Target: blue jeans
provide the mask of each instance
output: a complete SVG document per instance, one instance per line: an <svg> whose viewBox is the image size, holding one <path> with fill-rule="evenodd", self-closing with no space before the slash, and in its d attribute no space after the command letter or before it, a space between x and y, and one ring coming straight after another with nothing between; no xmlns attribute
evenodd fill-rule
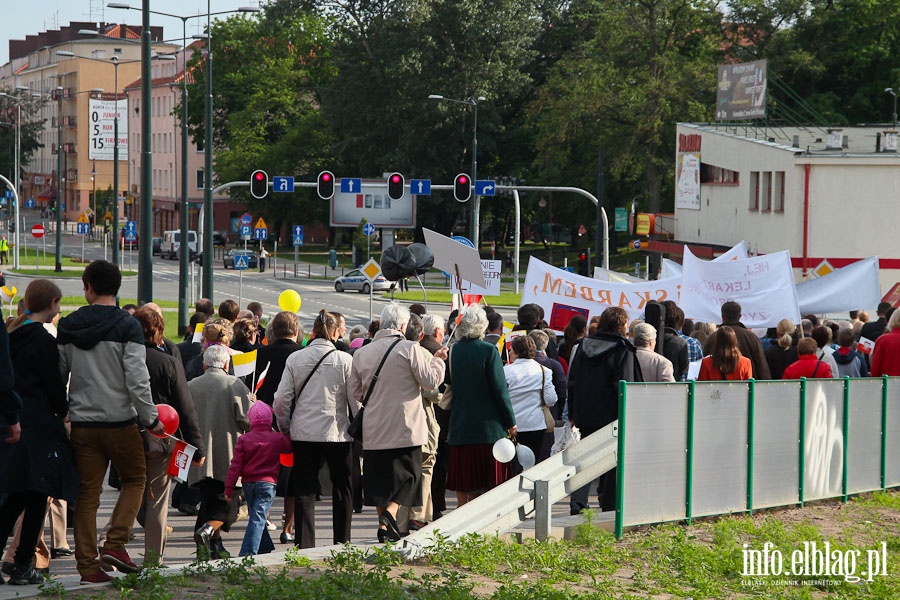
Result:
<svg viewBox="0 0 900 600"><path fill-rule="evenodd" d="M243 487L243 495L248 507L248 522L240 551L239 556L253 555L270 552L274 549L274 545L270 537L266 525L267 515L276 495L276 487L274 483L264 482L244 482Z"/></svg>

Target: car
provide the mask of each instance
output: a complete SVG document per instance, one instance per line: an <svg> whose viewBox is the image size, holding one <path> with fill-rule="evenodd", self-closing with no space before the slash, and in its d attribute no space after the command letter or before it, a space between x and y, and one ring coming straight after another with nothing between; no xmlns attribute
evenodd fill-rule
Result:
<svg viewBox="0 0 900 600"><path fill-rule="evenodd" d="M258 268L258 258L254 251L249 249L246 250L241 248L235 248L230 250L224 255L223 262L224 268L234 268L236 256L246 256L248 261L248 268Z"/></svg>
<svg viewBox="0 0 900 600"><path fill-rule="evenodd" d="M360 269L354 269L348 273L335 279L334 284L335 291L340 292L347 290L356 290L362 293L369 293L370 287L368 280ZM380 274L375 280L372 288L375 291L386 291L390 289L391 282L387 280Z"/></svg>
<svg viewBox="0 0 900 600"><path fill-rule="evenodd" d="M161 241L162 241L160 237L152 237L152 252L153 256L161 254Z"/></svg>
<svg viewBox="0 0 900 600"><path fill-rule="evenodd" d="M125 231L123 228L120 232L120 238L119 243L121 248L128 250L137 250L139 245L139 236L136 235L134 240L130 241L125 239Z"/></svg>

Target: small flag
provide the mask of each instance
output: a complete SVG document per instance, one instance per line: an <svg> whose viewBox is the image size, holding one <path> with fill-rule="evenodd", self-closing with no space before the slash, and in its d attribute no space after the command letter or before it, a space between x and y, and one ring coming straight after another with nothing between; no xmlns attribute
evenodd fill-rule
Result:
<svg viewBox="0 0 900 600"><path fill-rule="evenodd" d="M259 378L254 387L254 393L258 392L262 385L271 364L269 361L266 365L262 372L259 376Z"/></svg>
<svg viewBox="0 0 900 600"><path fill-rule="evenodd" d="M188 473L195 452L197 448L180 439L172 438L176 440L175 448L171 456L167 469L167 473L177 481L183 483L187 481Z"/></svg>
<svg viewBox="0 0 900 600"><path fill-rule="evenodd" d="M858 349L861 353L866 354L871 354L874 349L875 345L874 341L864 337L860 337L858 344Z"/></svg>
<svg viewBox="0 0 900 600"><path fill-rule="evenodd" d="M203 336L202 334L204 326L204 323L199 323L195 326L195 330L192 339L192 343L203 343Z"/></svg>
<svg viewBox="0 0 900 600"><path fill-rule="evenodd" d="M240 354L236 354L231 357L234 375L238 377L244 377L253 374L256 368L257 349L252 351Z"/></svg>

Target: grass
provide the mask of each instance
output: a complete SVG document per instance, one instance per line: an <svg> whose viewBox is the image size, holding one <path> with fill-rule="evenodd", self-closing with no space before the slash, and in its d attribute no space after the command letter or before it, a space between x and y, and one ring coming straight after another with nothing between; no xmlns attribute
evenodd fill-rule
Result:
<svg viewBox="0 0 900 600"><path fill-rule="evenodd" d="M158 300L155 302L161 307L163 312L164 330L166 337L178 342L182 339L177 335L178 331L178 301ZM61 300L61 306L65 308L60 312L63 317L73 312L78 308L87 304L83 296L64 296ZM123 306L127 304L138 304L137 299L122 297L119 301L119 306ZM20 291L24 294L24 289Z"/></svg>
<svg viewBox="0 0 900 600"><path fill-rule="evenodd" d="M727 516L690 525L668 524L631 531L618 541L609 533L584 522L573 540L513 543L499 537L471 534L452 544L438 534L426 557L404 565L389 546L364 549L347 545L325 561L313 563L295 551L289 551L282 566L263 568L249 557L214 567L207 563L197 563L178 576L166 578L155 568L116 581L115 588L93 593L92 598L171 598L276 600L281 598L379 600L407 599L452 600L476 597L494 600L652 598L756 598L798 600L817 598L890 600L900 597L898 526L895 513L900 506L900 493L896 491L860 496L846 504L826 503L771 513ZM821 546L826 540L836 551L862 550L863 557L855 572L866 569L865 552L887 541L888 576L855 582L840 576L743 576L745 547L758 549L768 542L784 554L789 567L791 553L814 541ZM47 596L63 597L51 581L42 588ZM797 585L785 585L784 580L796 580ZM87 592L69 592L84 598Z"/></svg>
<svg viewBox="0 0 900 600"><path fill-rule="evenodd" d="M513 306L518 307L521 302L521 294L517 294L512 292L501 292L500 296L485 297L485 301L492 306ZM429 302L444 303L450 303L452 299L452 295L449 291L439 290L427 290L427 298ZM424 298L421 290L411 290L409 292L395 293L393 298L413 302L423 302ZM383 297L390 298L390 293L384 293Z"/></svg>

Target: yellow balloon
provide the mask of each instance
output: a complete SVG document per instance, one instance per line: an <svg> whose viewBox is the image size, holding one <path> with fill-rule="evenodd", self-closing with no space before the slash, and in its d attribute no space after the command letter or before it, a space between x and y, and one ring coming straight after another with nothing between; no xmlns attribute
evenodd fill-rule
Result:
<svg viewBox="0 0 900 600"><path fill-rule="evenodd" d="M296 313L301 309L302 301L300 294L296 291L290 289L282 291L278 298L278 306L284 311Z"/></svg>

